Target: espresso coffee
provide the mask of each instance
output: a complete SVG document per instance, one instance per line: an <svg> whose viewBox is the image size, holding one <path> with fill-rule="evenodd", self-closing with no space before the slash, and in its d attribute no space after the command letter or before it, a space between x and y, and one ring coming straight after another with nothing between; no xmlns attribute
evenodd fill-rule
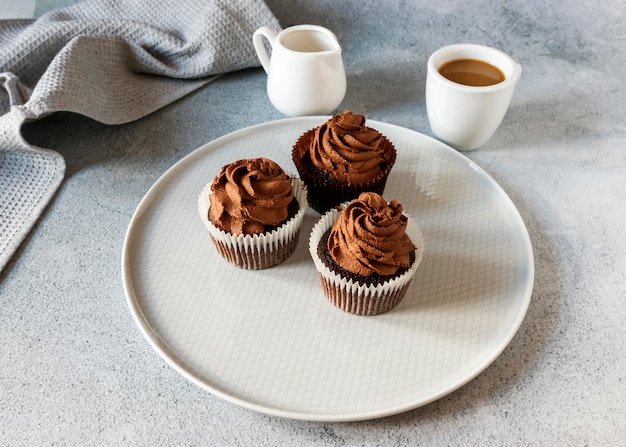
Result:
<svg viewBox="0 0 626 447"><path fill-rule="evenodd" d="M438 68L439 73L450 81L461 84L471 86L490 86L501 82L505 80L505 76L501 70L493 65L481 60L473 59L457 59L446 63Z"/></svg>

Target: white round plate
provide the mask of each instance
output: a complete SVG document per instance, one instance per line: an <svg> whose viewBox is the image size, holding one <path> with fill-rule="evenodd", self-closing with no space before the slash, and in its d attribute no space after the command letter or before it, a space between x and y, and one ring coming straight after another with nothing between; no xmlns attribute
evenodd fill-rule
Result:
<svg viewBox="0 0 626 447"><path fill-rule="evenodd" d="M436 400L469 382L496 359L518 330L530 302L534 273L532 250L527 230L516 208L499 185L469 159L440 142L409 129L371 120L367 124L381 131L396 145L398 156L383 195L389 200L397 197L407 211L421 226L426 244L423 260L404 300L392 311L375 317L353 316L332 306L323 295L307 246L309 232L320 214L308 209L295 253L284 263L263 271L246 271L228 264L217 253L197 213L197 198L203 187L213 179L222 166L237 159L262 156L272 159L288 171L296 172L291 157L291 146L303 132L324 122L328 117L303 117L264 123L228 134L199 148L171 167L147 193L134 213L125 240L122 258L122 276L128 304L135 321L153 348L184 377L219 397L243 407L276 416L313 421L345 421L371 419L404 412Z"/></svg>

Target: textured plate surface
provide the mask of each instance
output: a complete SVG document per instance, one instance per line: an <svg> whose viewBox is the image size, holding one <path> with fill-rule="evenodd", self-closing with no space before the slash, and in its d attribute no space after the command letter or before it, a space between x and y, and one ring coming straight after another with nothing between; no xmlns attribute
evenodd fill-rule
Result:
<svg viewBox="0 0 626 447"><path fill-rule="evenodd" d="M386 185L385 199L397 198L422 229L426 245L423 261L404 300L393 311L374 317L357 317L334 308L324 297L307 249L308 235L319 215L308 209L295 254L284 263L264 271L245 271L229 265L217 254L197 213L197 195L225 164L240 158L262 156L273 159L288 171L296 172L290 157L292 145L303 131L321 124L327 117L304 117L264 123L229 134L202 146L169 169L149 190L132 217L123 248L122 273L127 302L137 324L154 349L183 376L221 398L250 409L282 417L319 421L363 420L399 413L429 403L464 385L491 364L509 343L525 316L532 292L534 268L530 239L517 209L496 182L466 157L434 139L411 130L369 119L368 125L381 131L395 144L399 156Z"/></svg>

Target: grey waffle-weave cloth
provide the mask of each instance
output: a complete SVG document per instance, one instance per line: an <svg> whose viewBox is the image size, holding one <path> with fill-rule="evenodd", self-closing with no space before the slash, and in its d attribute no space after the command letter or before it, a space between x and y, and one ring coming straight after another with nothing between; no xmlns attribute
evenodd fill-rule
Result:
<svg viewBox="0 0 626 447"><path fill-rule="evenodd" d="M32 228L62 182L66 163L61 155L53 151L29 145L20 134L21 124L58 111L68 111L81 114L106 124L118 124L133 121L159 109L209 82L219 74L259 65L252 43L252 34L259 26L269 26L279 30L280 25L263 0L180 0L155 3L149 0L90 0L46 14L37 20L0 20L0 272Z"/></svg>

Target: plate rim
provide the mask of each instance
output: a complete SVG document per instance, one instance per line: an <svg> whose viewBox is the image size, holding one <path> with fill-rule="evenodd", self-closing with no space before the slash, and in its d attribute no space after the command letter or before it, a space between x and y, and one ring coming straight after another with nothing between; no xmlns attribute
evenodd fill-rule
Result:
<svg viewBox="0 0 626 447"><path fill-rule="evenodd" d="M370 420L400 414L429 404L463 387L487 369L502 353L508 346L517 333L526 316L532 297L535 275L534 255L529 233L521 214L503 187L475 162L460 152L433 137L399 125L371 119L367 120L368 124L384 133L384 128L391 128L399 132L406 132L414 134L461 160L494 186L507 205L519 228L523 229L521 236L524 243L524 251L530 262L526 265L528 278L523 294L524 298L515 320L508 329L507 334L499 343L498 347L475 368L467 373L463 378L440 390L413 401L391 407L354 414L327 414L315 412L297 412L259 404L235 396L204 381L164 342L150 324L141 307L134 288L129 264L130 248L137 221L150 205L154 203L156 194L176 172L203 155L230 141L254 132L261 128L303 123L311 120L312 128L331 117L324 115L302 117L286 118L258 123L227 133L205 143L182 157L160 175L142 197L130 219L123 243L121 261L121 273L124 292L127 304L134 321L147 341L163 360L185 378L201 388L222 399L244 408L264 414L297 420L316 422L344 422Z"/></svg>

